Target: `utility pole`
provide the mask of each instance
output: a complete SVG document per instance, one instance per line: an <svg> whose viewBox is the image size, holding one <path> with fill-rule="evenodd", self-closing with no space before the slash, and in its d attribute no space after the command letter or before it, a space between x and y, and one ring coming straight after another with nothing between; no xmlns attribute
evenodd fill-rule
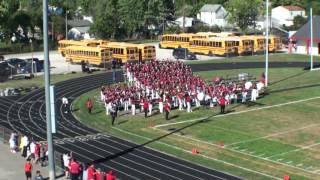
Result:
<svg viewBox="0 0 320 180"><path fill-rule="evenodd" d="M49 170L49 179L51 180L55 180L55 169L53 149L52 132L51 114L50 97L50 74L49 61L48 40L48 0L43 0L43 34L44 54L44 65L45 85L45 93L46 111L47 131L48 154Z"/></svg>
<svg viewBox="0 0 320 180"><path fill-rule="evenodd" d="M68 35L68 20L67 16L69 11L66 10L65 15L65 37L66 41L68 38L67 33Z"/></svg>

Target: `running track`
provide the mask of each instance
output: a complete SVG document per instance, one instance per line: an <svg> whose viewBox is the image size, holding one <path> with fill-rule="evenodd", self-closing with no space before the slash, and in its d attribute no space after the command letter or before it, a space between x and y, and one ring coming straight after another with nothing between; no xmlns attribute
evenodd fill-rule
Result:
<svg viewBox="0 0 320 180"><path fill-rule="evenodd" d="M111 84L111 73L104 73L70 80L62 82L56 84L56 97L58 101L56 102L57 112L57 132L54 136L55 149L62 153L72 151L74 156L81 162L94 162L102 169L106 170L113 169L119 179L146 179L150 180L155 179L163 179L168 180L175 179L179 180L200 179L212 180L215 179L236 180L240 178L182 160L136 144L105 134L101 134L96 130L82 124L73 117L71 113L65 114L62 111L62 107L60 99L64 96L68 97L72 100L84 93L97 88L104 84ZM32 136L37 140L46 141L46 135L45 105L44 96L44 89L38 89L24 96L0 98L0 124L7 128L23 134L28 134ZM200 71L216 69L235 69L235 65L224 63L222 64L214 64L192 65L193 71ZM263 67L263 63L252 63L248 64L244 63L237 63L237 68L241 68L245 64L250 68L256 68ZM304 67L307 63L282 63L281 67ZM119 73L118 77L122 77ZM271 64L270 67L275 66Z"/></svg>

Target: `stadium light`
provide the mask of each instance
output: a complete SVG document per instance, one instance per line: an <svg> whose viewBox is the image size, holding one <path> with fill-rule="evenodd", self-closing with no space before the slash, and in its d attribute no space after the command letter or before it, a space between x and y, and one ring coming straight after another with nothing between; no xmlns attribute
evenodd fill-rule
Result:
<svg viewBox="0 0 320 180"><path fill-rule="evenodd" d="M45 86L45 93L46 111L47 135L48 153L49 173L49 179L51 180L55 180L55 173L54 156L53 151L52 130L51 116L50 95L50 74L49 61L48 40L48 0L43 0L43 33L44 53L44 66Z"/></svg>
<svg viewBox="0 0 320 180"><path fill-rule="evenodd" d="M265 52L266 56L265 63L265 85L267 88L268 84L268 76L269 60L269 55L268 51L269 43L269 0L266 0L266 45Z"/></svg>

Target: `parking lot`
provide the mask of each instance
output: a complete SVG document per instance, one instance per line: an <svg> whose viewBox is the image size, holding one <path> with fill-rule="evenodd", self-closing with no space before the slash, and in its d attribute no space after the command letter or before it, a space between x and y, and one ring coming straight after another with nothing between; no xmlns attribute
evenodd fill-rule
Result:
<svg viewBox="0 0 320 180"><path fill-rule="evenodd" d="M50 61L51 65L51 73L54 74L59 74L68 73L73 71L78 72L82 71L81 66L76 64L72 64L68 62L65 61L65 60L58 51L50 51L49 56ZM157 59L162 60L175 60L173 56L172 55L173 50L171 49L160 49L158 45L158 43L150 43L150 45L154 45L156 48L156 55ZM16 54L4 55L5 59L16 58L24 59L29 58L37 58L43 61L44 57L44 56L43 52L36 52L32 53ZM196 55L198 61L212 59L217 59L222 57L212 57L201 55Z"/></svg>

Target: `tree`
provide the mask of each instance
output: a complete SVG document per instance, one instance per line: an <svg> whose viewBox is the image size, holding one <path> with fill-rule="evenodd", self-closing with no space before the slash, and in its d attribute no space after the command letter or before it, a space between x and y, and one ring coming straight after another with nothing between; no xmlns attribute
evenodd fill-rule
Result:
<svg viewBox="0 0 320 180"><path fill-rule="evenodd" d="M229 22L234 23L243 31L246 31L249 26L255 26L255 22L260 13L262 12L263 2L262 0L245 0L247 1L239 0L229 0L229 2L227 2L227 10L230 14L229 15Z"/></svg>
<svg viewBox="0 0 320 180"><path fill-rule="evenodd" d="M94 17L94 23L91 28L91 30L98 38L107 39L118 39L122 37L124 32L123 28L124 24L120 17L118 0L107 0L109 1L100 0L98 4L96 6L97 12L95 16Z"/></svg>
<svg viewBox="0 0 320 180"><path fill-rule="evenodd" d="M297 30L301 27L308 22L307 18L305 18L301 16L295 16L293 20L293 24L291 28L289 29Z"/></svg>

